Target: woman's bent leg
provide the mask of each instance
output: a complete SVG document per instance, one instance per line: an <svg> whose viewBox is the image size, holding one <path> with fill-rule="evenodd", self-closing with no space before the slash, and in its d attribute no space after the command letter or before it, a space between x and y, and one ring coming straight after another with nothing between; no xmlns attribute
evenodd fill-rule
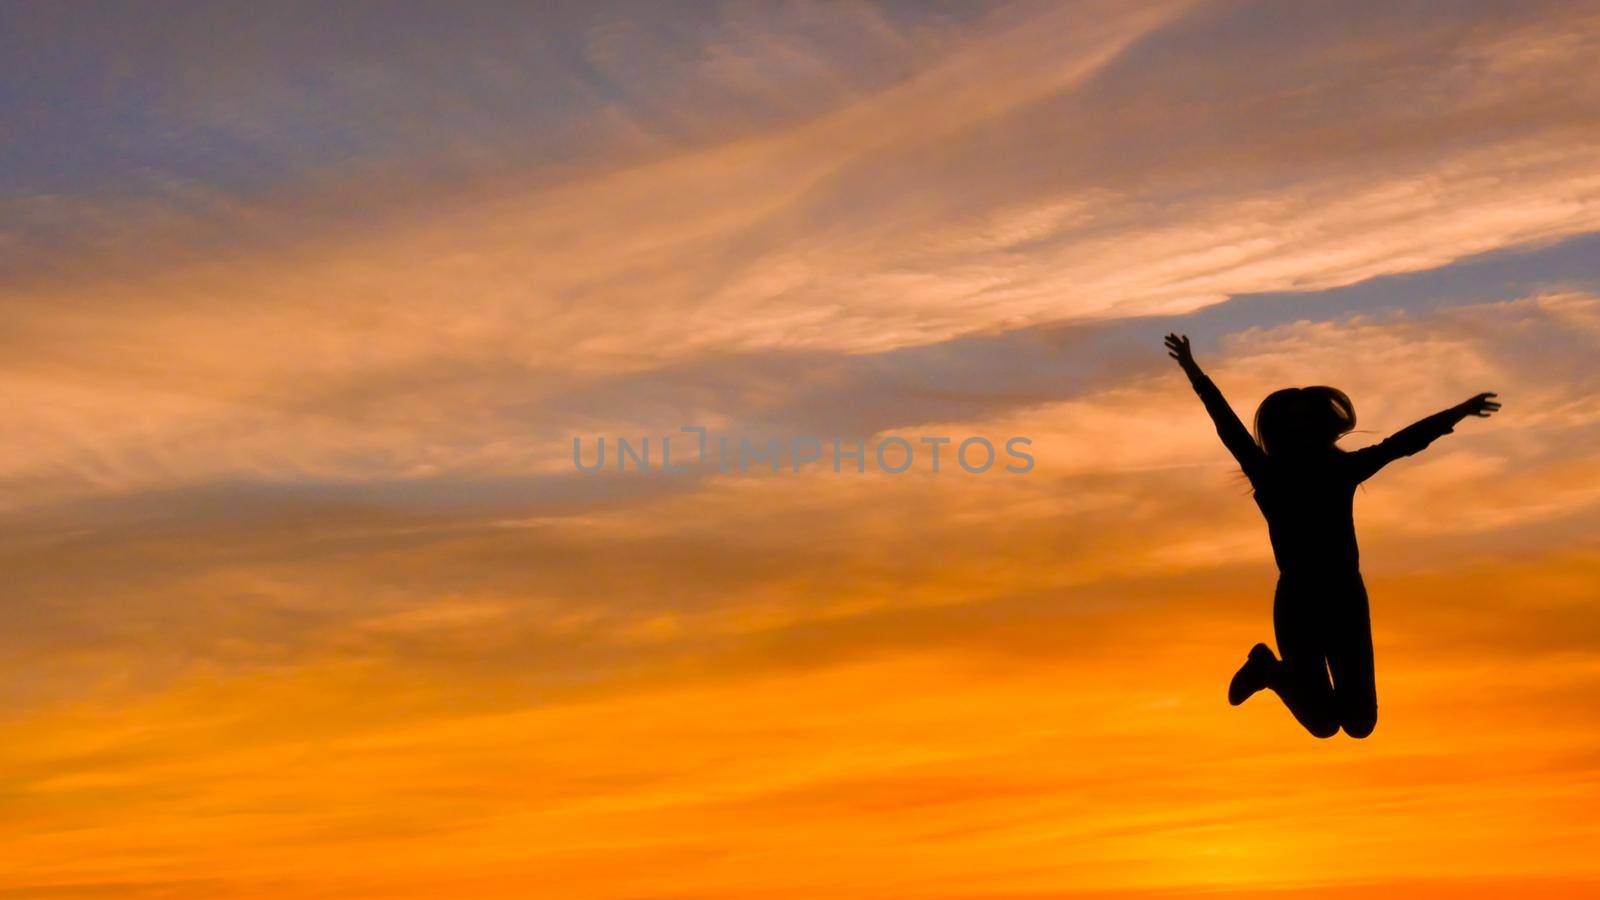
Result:
<svg viewBox="0 0 1600 900"><path fill-rule="evenodd" d="M1339 598L1332 598L1327 658L1332 677L1339 722L1347 734L1355 738L1364 738L1374 730L1377 718L1373 651L1368 596L1358 575Z"/></svg>
<svg viewBox="0 0 1600 900"><path fill-rule="evenodd" d="M1329 678L1323 629L1317 620L1318 597L1298 591L1293 585L1280 580L1274 601L1274 624L1281 661L1269 685L1299 722L1314 736L1324 738L1336 735L1342 725L1335 699L1335 692Z"/></svg>

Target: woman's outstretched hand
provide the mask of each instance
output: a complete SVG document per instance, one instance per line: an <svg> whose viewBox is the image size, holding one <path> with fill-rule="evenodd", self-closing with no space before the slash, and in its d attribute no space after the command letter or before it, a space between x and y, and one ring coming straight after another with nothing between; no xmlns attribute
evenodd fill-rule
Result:
<svg viewBox="0 0 1600 900"><path fill-rule="evenodd" d="M1185 335L1179 335L1175 333L1169 333L1164 340L1165 345L1171 356L1186 372L1197 367L1193 357L1189 338Z"/></svg>
<svg viewBox="0 0 1600 900"><path fill-rule="evenodd" d="M1478 394L1456 407L1465 416L1487 417L1501 409L1501 403L1493 399L1498 394L1491 392Z"/></svg>

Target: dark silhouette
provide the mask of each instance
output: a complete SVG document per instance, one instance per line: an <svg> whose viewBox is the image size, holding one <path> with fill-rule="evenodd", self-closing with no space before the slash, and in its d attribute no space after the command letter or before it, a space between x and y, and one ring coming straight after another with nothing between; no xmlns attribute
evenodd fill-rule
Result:
<svg viewBox="0 0 1600 900"><path fill-rule="evenodd" d="M1347 453L1335 442L1355 426L1355 410L1346 394L1327 386L1282 389L1267 396L1256 411L1254 440L1213 382L1194 361L1187 336L1169 334L1164 341L1171 357L1182 367L1213 421L1221 439L1252 484L1255 501L1265 517L1279 574L1273 613L1279 658L1264 644L1255 644L1229 686L1229 703L1237 705L1264 688L1274 690L1298 721L1316 737L1331 737L1342 728L1350 737L1365 738L1375 728L1377 712L1368 598L1360 572L1352 509L1355 487L1397 458L1416 454L1468 416L1487 417L1501 407L1488 392L1412 424L1375 445Z"/></svg>

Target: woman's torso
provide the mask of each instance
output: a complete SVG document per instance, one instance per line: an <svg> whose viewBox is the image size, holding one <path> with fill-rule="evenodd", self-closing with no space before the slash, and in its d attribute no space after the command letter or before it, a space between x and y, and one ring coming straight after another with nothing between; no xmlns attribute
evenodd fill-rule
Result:
<svg viewBox="0 0 1600 900"><path fill-rule="evenodd" d="M1353 504L1356 482L1343 462L1343 453L1337 450L1328 455L1293 462L1273 461L1253 480L1254 498L1267 521L1270 540L1280 572L1285 576L1326 578L1359 574L1359 554L1353 522Z"/></svg>

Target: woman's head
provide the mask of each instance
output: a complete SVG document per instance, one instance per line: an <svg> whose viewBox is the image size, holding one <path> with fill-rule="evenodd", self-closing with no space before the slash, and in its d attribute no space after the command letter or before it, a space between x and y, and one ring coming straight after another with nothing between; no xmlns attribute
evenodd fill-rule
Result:
<svg viewBox="0 0 1600 900"><path fill-rule="evenodd" d="M1328 386L1280 389L1266 397L1259 406L1254 421L1256 439L1262 450L1270 456L1287 456L1331 448L1339 437L1353 429L1356 419L1352 403L1344 392Z"/></svg>

